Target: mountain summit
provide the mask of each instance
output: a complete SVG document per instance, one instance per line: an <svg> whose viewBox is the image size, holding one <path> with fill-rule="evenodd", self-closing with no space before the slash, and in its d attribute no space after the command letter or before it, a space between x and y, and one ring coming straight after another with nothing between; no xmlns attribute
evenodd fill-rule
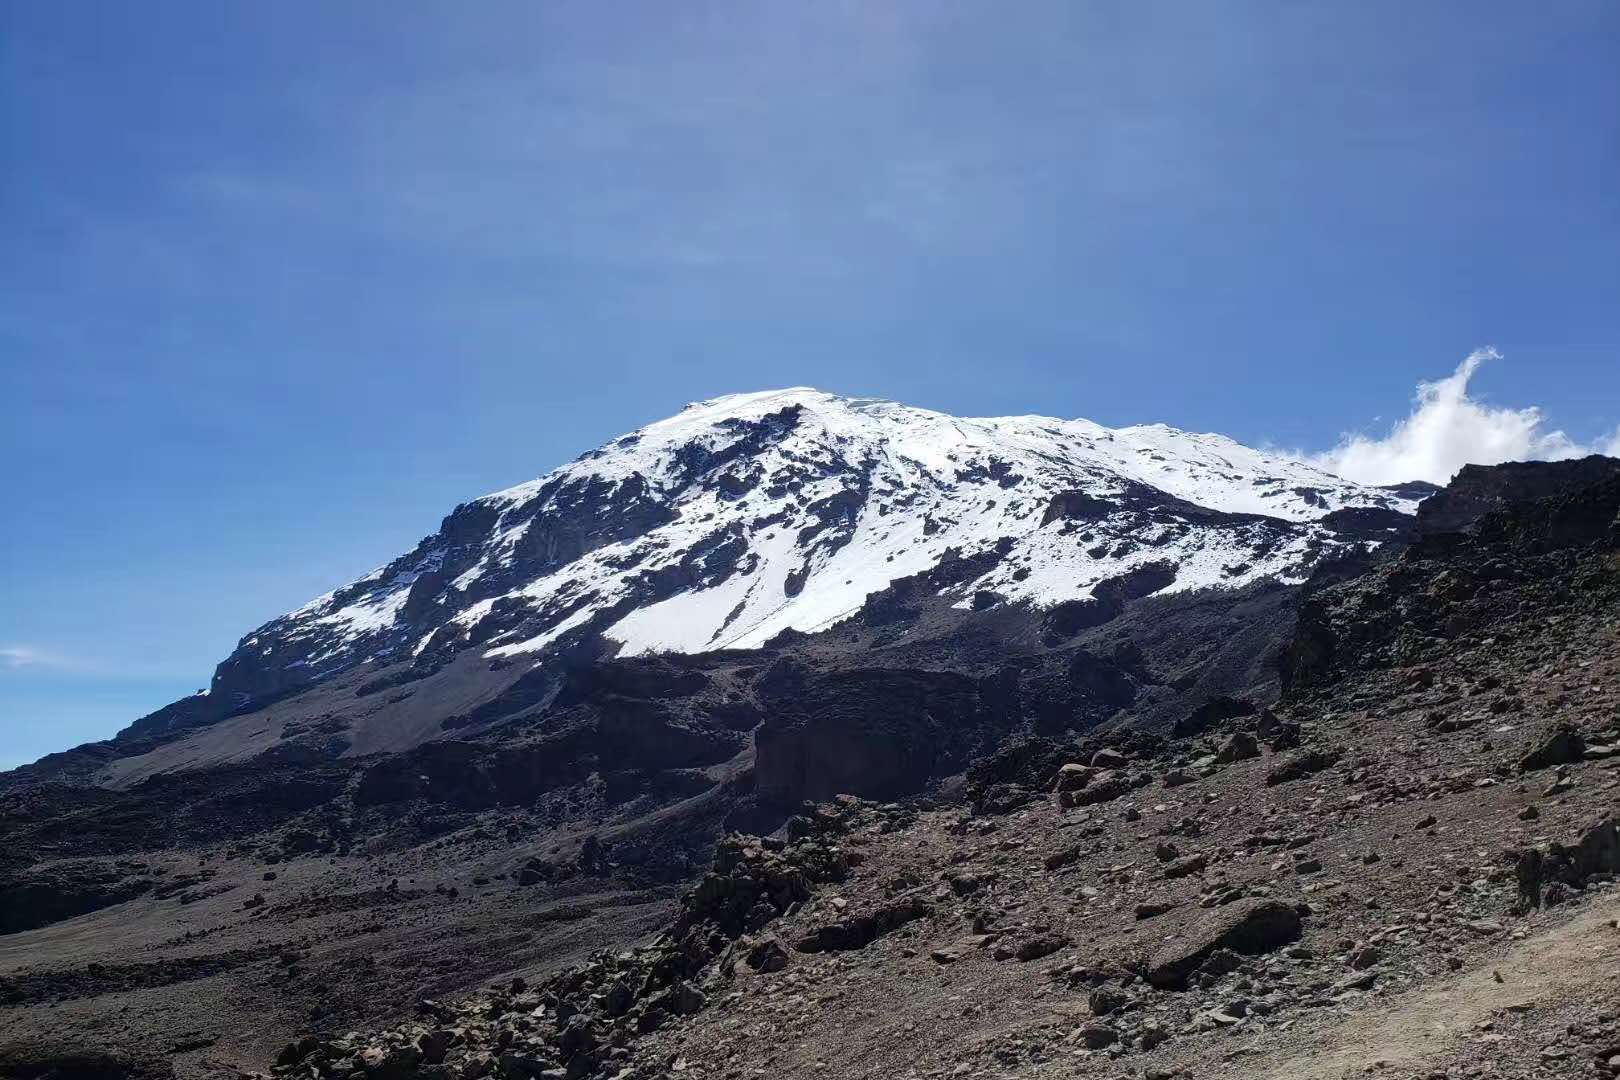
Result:
<svg viewBox="0 0 1620 1080"><path fill-rule="evenodd" d="M409 662L421 671L472 649L495 662L592 644L620 655L759 647L785 632L816 633L848 618L897 580L954 567L936 591L962 610L1005 604L1041 609L1096 600L1126 581L1131 595L1248 584L1267 577L1299 582L1324 557L1395 526L1426 492L1368 488L1214 434L1192 434L1158 424L1112 429L1091 422L1040 417L960 418L894 403L795 388L712 398L613 441L533 481L460 505L409 554L252 632L220 667L212 689L230 708L245 708L366 662Z"/></svg>

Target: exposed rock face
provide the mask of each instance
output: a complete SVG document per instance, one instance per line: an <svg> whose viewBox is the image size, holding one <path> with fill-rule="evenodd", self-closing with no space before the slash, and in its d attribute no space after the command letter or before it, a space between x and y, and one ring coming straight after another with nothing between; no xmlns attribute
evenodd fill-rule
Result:
<svg viewBox="0 0 1620 1080"><path fill-rule="evenodd" d="M0 936L47 925L117 904L152 891L160 883L140 874L124 874L112 867L86 860L58 863L46 869L0 883Z"/></svg>
<svg viewBox="0 0 1620 1080"><path fill-rule="evenodd" d="M1582 459L1556 462L1515 462L1492 466L1465 465L1447 485L1421 503L1417 515L1417 530L1424 535L1466 531L1490 513L1517 504L1555 496L1600 483L1620 474L1620 460L1594 455Z"/></svg>
<svg viewBox="0 0 1620 1080"><path fill-rule="evenodd" d="M1417 663L1507 614L1503 609L1508 591L1523 583L1542 582L1573 604L1601 604L1614 590L1606 565L1587 557L1591 551L1610 551L1620 544L1620 475L1614 475L1614 459L1590 458L1580 462L1500 466L1514 482L1488 488L1493 491L1554 487L1562 493L1490 511L1472 522L1467 533L1440 533L1425 537L1398 558L1356 579L1312 593L1301 606L1297 632L1282 661L1285 684L1301 687L1323 683L1341 671ZM1593 471L1611 478L1573 491L1564 486L1573 479L1536 481L1544 468L1552 479ZM1490 473L1478 470L1472 474L1483 485Z"/></svg>
<svg viewBox="0 0 1620 1080"><path fill-rule="evenodd" d="M805 800L823 800L842 792L858 792L872 797L893 798L917 791L930 777L948 774L989 751L1020 721L1017 688L1000 678L978 679L946 672L862 669L770 679L763 707L767 719L755 733L757 788L762 799L774 805L791 806Z"/></svg>

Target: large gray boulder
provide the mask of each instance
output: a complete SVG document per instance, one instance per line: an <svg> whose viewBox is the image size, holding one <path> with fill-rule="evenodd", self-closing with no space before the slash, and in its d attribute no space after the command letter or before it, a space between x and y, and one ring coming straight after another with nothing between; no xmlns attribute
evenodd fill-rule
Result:
<svg viewBox="0 0 1620 1080"><path fill-rule="evenodd" d="M1277 900L1250 898L1211 910L1186 928L1180 936L1162 946L1149 961L1148 980L1159 989L1179 989L1185 987L1188 978L1215 950L1223 948L1249 955L1263 954L1300 938L1301 918L1294 906Z"/></svg>

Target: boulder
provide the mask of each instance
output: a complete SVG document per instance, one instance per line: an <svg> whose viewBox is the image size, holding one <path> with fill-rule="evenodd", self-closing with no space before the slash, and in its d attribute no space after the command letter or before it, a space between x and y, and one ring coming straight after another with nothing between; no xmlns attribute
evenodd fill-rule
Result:
<svg viewBox="0 0 1620 1080"><path fill-rule="evenodd" d="M1108 770L1122 769L1129 764L1129 758L1115 749L1104 748L1094 753L1090 761L1091 766L1097 769Z"/></svg>
<svg viewBox="0 0 1620 1080"><path fill-rule="evenodd" d="M1255 757L1259 754L1258 740L1254 736L1246 732L1235 732L1226 738L1219 747L1216 757L1218 762L1226 764Z"/></svg>
<svg viewBox="0 0 1620 1080"><path fill-rule="evenodd" d="M1519 910L1525 910L1555 903L1567 895L1569 886L1580 887L1592 876L1620 873L1620 830L1613 819L1604 818L1586 830L1574 844L1555 842L1521 851L1516 866Z"/></svg>
<svg viewBox="0 0 1620 1080"><path fill-rule="evenodd" d="M1128 1000L1123 993L1115 989L1107 987L1099 987L1091 991L1088 997L1088 1005L1092 1014L1099 1017L1109 1015L1121 1010L1128 1004Z"/></svg>
<svg viewBox="0 0 1620 1080"><path fill-rule="evenodd" d="M1133 789L1129 778L1122 773L1101 773L1085 788L1078 791L1061 793L1060 800L1064 805L1075 806L1085 806L1114 800L1128 793Z"/></svg>
<svg viewBox="0 0 1620 1080"><path fill-rule="evenodd" d="M683 980L675 986L672 996L672 1003L676 1013L686 1015L692 1014L701 1010L706 1002L706 996L689 982Z"/></svg>
<svg viewBox="0 0 1620 1080"><path fill-rule="evenodd" d="M750 969L763 973L778 971L786 967L789 961L789 953L779 940L770 936L758 942L750 948L745 957L745 962Z"/></svg>
<svg viewBox="0 0 1620 1080"><path fill-rule="evenodd" d="M1620 872L1620 831L1613 820L1604 819L1586 831L1576 845L1573 854L1576 873L1584 877L1599 874Z"/></svg>
<svg viewBox="0 0 1620 1080"><path fill-rule="evenodd" d="M1254 715L1258 710L1252 701L1227 697L1215 697L1195 709L1189 714L1175 721L1172 730L1173 737L1182 738L1197 736L1231 719Z"/></svg>
<svg viewBox="0 0 1620 1080"><path fill-rule="evenodd" d="M1349 961L1350 967L1356 970L1365 970L1377 964L1381 958L1381 951L1374 945L1369 944L1358 947L1350 954Z"/></svg>
<svg viewBox="0 0 1620 1080"><path fill-rule="evenodd" d="M367 1076L381 1080L401 1080L414 1074L422 1056L415 1046L397 1046L373 1045L364 1050L360 1055Z"/></svg>
<svg viewBox="0 0 1620 1080"><path fill-rule="evenodd" d="M995 934L978 934L963 938L952 944L932 949L929 955L936 963L943 964L954 963L968 955L984 948L995 940Z"/></svg>
<svg viewBox="0 0 1620 1080"><path fill-rule="evenodd" d="M1084 788L1099 770L1091 766L1077 763L1069 763L1059 767L1053 790L1058 793L1076 791Z"/></svg>
<svg viewBox="0 0 1620 1080"><path fill-rule="evenodd" d="M1013 958L1020 962L1028 962L1046 957L1069 945L1069 939L1059 934L1042 933L1033 935L1018 942L1013 948Z"/></svg>
<svg viewBox="0 0 1620 1080"><path fill-rule="evenodd" d="M275 1060L276 1066L287 1067L296 1065L320 1046L320 1040L312 1036L305 1036L299 1040L288 1044L282 1048Z"/></svg>
<svg viewBox="0 0 1620 1080"><path fill-rule="evenodd" d="M1567 724L1559 724L1552 733L1519 761L1518 769L1521 773L1581 761L1586 749L1585 741L1580 733Z"/></svg>
<svg viewBox="0 0 1620 1080"><path fill-rule="evenodd" d="M1542 907L1543 852L1536 848L1529 848L1520 852L1516 865L1516 876L1520 909L1525 910Z"/></svg>
<svg viewBox="0 0 1620 1080"><path fill-rule="evenodd" d="M1163 874L1166 879L1173 879L1183 877L1200 872L1208 866L1208 857L1200 852L1191 855L1175 859L1165 866Z"/></svg>
<svg viewBox="0 0 1620 1080"><path fill-rule="evenodd" d="M886 904L870 912L821 926L808 932L795 943L795 949L801 952L848 951L861 949L879 937L913 920L929 914L931 909L927 903L917 899L905 899Z"/></svg>
<svg viewBox="0 0 1620 1080"><path fill-rule="evenodd" d="M415 1046L423 1062L429 1065L436 1065L442 1063L455 1037L455 1032L447 1029L436 1029L422 1033L415 1042Z"/></svg>
<svg viewBox="0 0 1620 1080"><path fill-rule="evenodd" d="M1054 871L1073 864L1084 854L1086 849L1083 845L1075 844L1056 851L1046 856L1043 861L1044 868L1049 871Z"/></svg>
<svg viewBox="0 0 1620 1080"><path fill-rule="evenodd" d="M1256 736L1262 740L1269 740L1284 726L1284 722L1269 708L1263 708L1260 713L1256 725Z"/></svg>
<svg viewBox="0 0 1620 1080"><path fill-rule="evenodd" d="M1266 783L1271 786L1293 781L1329 768L1339 761L1341 754L1337 751L1312 747L1287 752L1267 774Z"/></svg>
<svg viewBox="0 0 1620 1080"><path fill-rule="evenodd" d="M1272 899L1250 898L1211 910L1186 928L1178 938L1165 944L1150 958L1148 980L1159 989L1178 989L1185 986L1188 977L1218 948L1249 955L1262 954L1299 939L1302 919L1294 906Z"/></svg>

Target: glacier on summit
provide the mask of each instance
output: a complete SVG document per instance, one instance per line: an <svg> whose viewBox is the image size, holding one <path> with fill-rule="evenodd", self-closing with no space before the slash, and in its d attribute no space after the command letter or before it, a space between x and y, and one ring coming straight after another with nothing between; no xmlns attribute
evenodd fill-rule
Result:
<svg viewBox="0 0 1620 1080"><path fill-rule="evenodd" d="M1364 486L1221 437L1154 425L1111 429L1091 422L1040 417L960 418L885 401L798 388L713 398L619 438L539 478L464 504L410 554L253 632L215 677L246 701L371 660L434 663L472 648L491 660L536 655L592 638L623 654L760 647L786 630L813 633L845 620L898 579L956 565L944 592L957 608L1020 603L1038 609L1089 598L1112 581L1151 570L1154 592L1242 586L1266 577L1299 582L1322 557L1353 543L1373 542L1395 515L1412 513L1420 493Z"/></svg>

